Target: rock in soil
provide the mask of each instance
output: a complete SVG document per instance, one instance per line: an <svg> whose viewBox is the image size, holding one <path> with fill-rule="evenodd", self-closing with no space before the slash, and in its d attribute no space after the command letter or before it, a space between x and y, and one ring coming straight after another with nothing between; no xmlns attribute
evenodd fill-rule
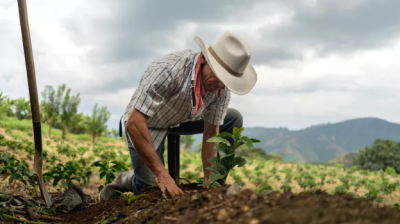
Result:
<svg viewBox="0 0 400 224"><path fill-rule="evenodd" d="M66 191L61 197L61 198L53 203L51 207L54 210L58 212L69 213L70 211L77 210L83 210L86 205L88 201L89 196L84 193L80 187L74 185L70 187L66 190Z"/></svg>
<svg viewBox="0 0 400 224"><path fill-rule="evenodd" d="M124 197L89 206L85 210L59 216L64 218L65 223L97 223L111 218L116 214L125 213L126 217L120 219L115 223L139 223L143 224L150 223L198 224L203 223L233 223L270 224L340 224L400 224L400 210L386 206L378 206L363 198L358 198L348 195L332 195L324 193L306 192L297 194L289 193L268 193L260 194L248 189L241 190L237 195L226 195L228 186L206 189L193 185L185 185L180 188L185 191L185 195L175 198L163 199L158 188L150 189L144 192L151 196L137 199L128 206Z"/></svg>
<svg viewBox="0 0 400 224"><path fill-rule="evenodd" d="M236 183L233 184L229 187L228 188L226 194L229 195L235 195L239 193L241 189L241 187Z"/></svg>

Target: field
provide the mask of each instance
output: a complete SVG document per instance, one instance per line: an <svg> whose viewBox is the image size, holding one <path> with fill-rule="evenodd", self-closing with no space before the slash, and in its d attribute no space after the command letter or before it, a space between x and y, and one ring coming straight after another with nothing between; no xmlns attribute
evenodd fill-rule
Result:
<svg viewBox="0 0 400 224"><path fill-rule="evenodd" d="M93 146L89 135L68 135L66 141L60 138L60 130L53 130L51 139L47 136L48 126L42 125L44 156L44 172L48 191L56 198L72 183L81 187L86 194L90 195L89 202L83 211L74 211L67 214L57 214L62 223L97 223L114 220L120 223L185 223L189 221L193 223L234 223L239 220L243 223L299 223L397 223L400 217L400 212L397 208L400 203L400 176L390 169L385 171L375 172L353 168L346 168L342 165L318 165L289 163L273 159L247 158L247 164L243 167L236 167L230 174L227 180L228 186L205 189L194 184L201 181L202 173L201 155L197 153L181 152L181 183L186 195L179 198L162 198L158 189L150 189L145 193L149 196L137 199L128 205L124 196L101 204L97 200L99 187L112 180L115 175L124 170L132 169L128 150L124 141L108 137L100 137ZM27 120L23 121L6 117L0 120L0 166L3 170L0 189L4 193L18 195L39 200L40 193L35 184L35 180L32 174L34 153L31 123ZM226 195L227 187L234 183L240 185L243 189L235 195ZM95 166L95 160L106 168ZM165 153L165 162L169 162ZM22 215L15 216L24 219Z"/></svg>

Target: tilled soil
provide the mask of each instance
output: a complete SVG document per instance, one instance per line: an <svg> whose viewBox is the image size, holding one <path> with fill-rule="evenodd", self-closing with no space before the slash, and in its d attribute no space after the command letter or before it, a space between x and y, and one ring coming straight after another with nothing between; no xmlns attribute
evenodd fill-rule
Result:
<svg viewBox="0 0 400 224"><path fill-rule="evenodd" d="M121 197L106 202L89 204L84 210L56 216L63 219L62 223L99 223L103 221L115 219L115 223L170 223L179 224L188 223L192 224L205 223L215 223L288 224L369 224L375 223L384 224L400 224L400 210L386 206L379 206L363 198L358 198L344 194L332 195L320 192L304 192L299 194L287 193L266 193L260 194L248 189L243 190L235 195L226 195L227 186L207 189L193 185L180 187L187 193L179 198L164 199L158 189L151 189L145 192L151 196L135 200L128 206L125 199Z"/></svg>
<svg viewBox="0 0 400 224"><path fill-rule="evenodd" d="M102 221L111 220L114 218L120 221L125 220L125 223L137 223L140 218L138 215L142 210L148 211L162 204L170 202L173 203L180 199L186 198L204 191L209 191L196 184L183 184L178 186L186 193L182 196L171 199L170 197L164 198L161 192L158 188L154 188L145 190L140 194L147 194L147 197L142 197L132 201L130 205L127 205L127 200L121 196L115 199L103 202L97 202L97 199L93 198L90 200L88 205L84 210L71 212L67 214L60 214L56 216L63 219L62 223L69 223L73 224L78 223L101 223Z"/></svg>

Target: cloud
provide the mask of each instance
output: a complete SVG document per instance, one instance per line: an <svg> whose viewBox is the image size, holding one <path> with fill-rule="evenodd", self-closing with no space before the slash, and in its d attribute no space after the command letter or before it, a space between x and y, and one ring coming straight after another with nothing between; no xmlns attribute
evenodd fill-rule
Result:
<svg viewBox="0 0 400 224"><path fill-rule="evenodd" d="M158 49L166 48L174 44L176 39L182 40L182 36L176 34L182 32L185 27L185 23L200 22L216 23L225 21L230 14L234 14L237 8L232 6L233 2L212 2L209 0L196 3L181 0L179 1L156 2L140 0L141 1L126 1L117 2L97 1L96 4L100 9L98 14L93 14L92 11L87 11L85 6L72 17L65 19L64 23L72 39L79 45L87 45L94 46L88 57L92 62L105 63L122 62L120 61L139 59L156 56ZM242 10L251 7L251 4L246 4L242 1L236 1L235 4Z"/></svg>
<svg viewBox="0 0 400 224"><path fill-rule="evenodd" d="M395 0L356 0L352 1L336 0L316 1L312 0L264 1L212 1L190 2L181 0L156 2L140 0L96 1L95 8L93 2L77 1L32 0L27 2L38 87L40 92L46 84L55 86L65 83L74 93L81 92L82 100L80 111L89 113L96 102L107 107L113 113L109 126L116 129L119 119L149 62L167 52L182 49L199 50L193 39L195 35L201 37L208 46L220 34L227 29L247 39L252 50L252 63L258 72L259 80L254 89L246 96L232 96L232 107L238 108L245 116L245 125L282 126L298 128L316 123L337 121L360 116L375 116L394 121L399 121L394 111L398 111L396 98L400 97L397 90L400 50L398 46L400 25L399 2ZM0 88L13 98L21 96L28 97L28 92L17 5L16 1L4 0L0 4Z"/></svg>
<svg viewBox="0 0 400 224"><path fill-rule="evenodd" d="M245 116L245 126L258 126L261 122L263 126L276 127L288 127L296 129L303 128L311 124L333 122L360 117L376 117L400 123L397 111L400 110L400 106L397 102L400 97L397 84L400 80L398 73L400 66L395 60L400 57L400 41L393 48L369 51L351 58L344 58L339 55L335 55L323 58L317 56L309 57L300 62L292 63L291 68L276 68L272 66L260 66L255 69L260 73L259 80L251 94L242 97L234 95L232 99L232 106L240 110Z"/></svg>
<svg viewBox="0 0 400 224"><path fill-rule="evenodd" d="M292 5L292 16L283 21L279 26L271 26L265 25L258 30L262 33L263 43L260 48L260 53L257 52L257 60L261 60L265 58L264 62L268 64L268 58L263 57L263 52L275 51L281 49L285 52L292 52L293 58L298 58L298 52L302 52L309 49L315 49L321 57L334 53L347 54L354 54L360 51L376 49L388 46L393 45L400 35L400 25L398 22L400 19L400 15L397 10L400 6L400 2L395 0L371 1L364 0L352 1L337 0L331 1L300 2Z"/></svg>
<svg viewBox="0 0 400 224"><path fill-rule="evenodd" d="M0 3L0 8L8 8L15 4L15 1L13 0L2 0Z"/></svg>

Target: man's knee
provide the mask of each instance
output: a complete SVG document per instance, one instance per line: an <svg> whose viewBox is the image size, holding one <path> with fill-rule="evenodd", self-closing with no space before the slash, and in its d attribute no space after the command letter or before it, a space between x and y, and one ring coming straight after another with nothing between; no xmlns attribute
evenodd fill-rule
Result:
<svg viewBox="0 0 400 224"><path fill-rule="evenodd" d="M225 132L232 133L234 128L234 127L241 128L243 127L243 118L241 113L237 110L232 108L228 108L227 114L224 120L224 124L221 126L220 127L220 132Z"/></svg>
<svg viewBox="0 0 400 224"><path fill-rule="evenodd" d="M141 189L151 188L152 187L156 187L157 185L155 181L155 177L153 173L146 167L139 167L141 168L135 170L138 172L134 172L134 174L132 180L132 185L133 191L134 193L138 193Z"/></svg>
<svg viewBox="0 0 400 224"><path fill-rule="evenodd" d="M241 128L243 125L243 117L241 113L237 110L233 108L228 108L227 114L227 118L232 122L234 127Z"/></svg>

